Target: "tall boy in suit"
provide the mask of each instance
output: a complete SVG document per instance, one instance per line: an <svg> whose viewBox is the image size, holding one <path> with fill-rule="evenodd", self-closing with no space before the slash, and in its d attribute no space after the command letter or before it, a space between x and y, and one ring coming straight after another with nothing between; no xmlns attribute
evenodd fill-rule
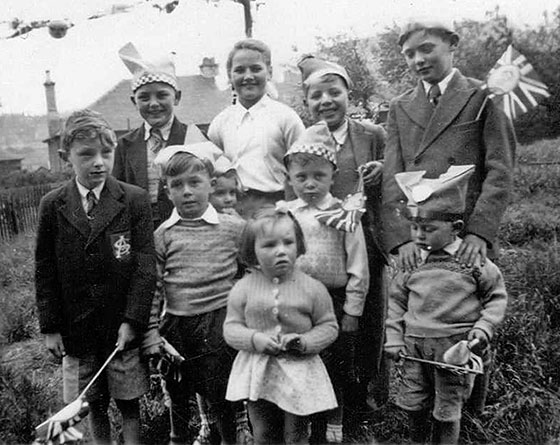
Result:
<svg viewBox="0 0 560 445"><path fill-rule="evenodd" d="M463 240L455 255L458 262L471 268L478 256L483 266L487 256L492 259L497 255L497 230L511 193L516 141L511 122L487 97L487 90L481 89L482 82L462 75L453 65L453 56L460 39L454 31L452 25L431 19L411 21L403 28L398 41L410 70L419 77L417 86L394 99L391 103L388 120L388 140L385 152L385 169L383 179L383 226L387 251L398 255L398 264L401 269L411 272L421 261L420 250L411 239L404 212L406 201L394 178L397 172L426 170L426 178L435 178L447 171L450 166L474 164L475 169L468 183L464 220L466 225L460 234ZM485 399L483 395L474 403L477 410L481 410Z"/></svg>
<svg viewBox="0 0 560 445"><path fill-rule="evenodd" d="M133 75L131 100L144 121L142 125L121 137L118 142L113 173L117 179L140 186L149 192L152 205L155 228L170 216L173 206L160 182L158 172L153 162L159 151L166 146L182 144L184 142L187 126L179 121L174 115L174 108L180 103L181 93L178 87L174 64L170 57L166 56L150 60L142 58L131 42L120 49L119 56Z"/></svg>
<svg viewBox="0 0 560 445"><path fill-rule="evenodd" d="M63 156L72 164L75 175L67 184L47 194L41 201L35 258L36 266L35 278L38 313L41 332L45 334L47 348L58 358L63 358L63 385L65 402L72 402L89 382L117 345L119 352L85 395L89 404L91 430L96 443L110 443L110 427L107 409L112 396L123 417L123 434L126 443L141 443L138 399L149 387L146 365L140 361L139 344L148 321L155 282L155 253L152 232L152 216L147 192L138 187L120 182L111 177L116 137L105 120L97 113L84 109L73 113L67 120L62 137Z"/></svg>

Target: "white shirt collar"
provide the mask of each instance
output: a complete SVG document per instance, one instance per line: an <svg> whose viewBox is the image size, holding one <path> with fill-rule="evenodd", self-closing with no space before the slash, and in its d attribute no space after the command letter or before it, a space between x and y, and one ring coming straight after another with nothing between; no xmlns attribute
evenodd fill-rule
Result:
<svg viewBox="0 0 560 445"><path fill-rule="evenodd" d="M83 199L87 199L87 194L89 193L90 189L87 188L80 183L76 177L75 179L80 195ZM98 201L100 199L100 195L102 191L105 184L104 180L103 183L92 189L91 189Z"/></svg>
<svg viewBox="0 0 560 445"><path fill-rule="evenodd" d="M462 243L462 239L456 236L455 240L450 243L442 248L443 252L444 251L450 255L454 255L457 251ZM421 252L421 257L424 262L428 256L431 252L422 249Z"/></svg>
<svg viewBox="0 0 560 445"><path fill-rule="evenodd" d="M331 132L332 135L338 145L341 146L345 144L348 134L348 119L345 119L344 121L338 128Z"/></svg>
<svg viewBox="0 0 560 445"><path fill-rule="evenodd" d="M456 68L452 68L451 72L443 79L438 83L440 90L442 96L445 92L451 79L457 70ZM427 95L430 88L433 85L423 80L422 82L424 86L424 88L426 95Z"/></svg>
<svg viewBox="0 0 560 445"><path fill-rule="evenodd" d="M206 210L200 217L192 219L186 219L181 217L178 213L177 209L174 208L169 218L161 224L165 227L164 228L168 229L182 220L187 221L195 221L202 220L209 224L215 225L219 224L219 220L218 213L214 207L209 203Z"/></svg>
<svg viewBox="0 0 560 445"><path fill-rule="evenodd" d="M168 122L163 126L160 129L161 134L164 141L165 141L166 143L169 138L170 133L172 125L174 120L174 116L172 115ZM152 127L148 122L144 121L144 140L146 141L150 138L151 134L150 132L152 128Z"/></svg>
<svg viewBox="0 0 560 445"><path fill-rule="evenodd" d="M316 208L320 210L326 210L339 200L335 199L329 191L322 200L314 204L309 204L300 198L294 199L294 209L298 209L306 207L312 208Z"/></svg>
<svg viewBox="0 0 560 445"><path fill-rule="evenodd" d="M266 93L260 100L248 109L243 106L238 99L234 106L238 119L238 124L241 124L242 119L244 118L246 114L252 115L259 110L266 107L272 99Z"/></svg>

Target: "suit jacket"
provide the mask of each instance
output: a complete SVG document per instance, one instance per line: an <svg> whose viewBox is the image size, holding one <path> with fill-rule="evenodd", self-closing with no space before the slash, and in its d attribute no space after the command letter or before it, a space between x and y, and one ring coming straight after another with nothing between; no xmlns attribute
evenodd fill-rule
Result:
<svg viewBox="0 0 560 445"><path fill-rule="evenodd" d="M148 190L148 167L146 141L144 137L145 131L144 125L141 126L122 136L119 140L115 155L115 160L113 170L113 176L121 181L136 185ZM173 209L173 205L169 199L163 187L159 187L158 196L157 215L154 215L154 219L161 222L167 219L170 215ZM174 117L167 144L165 145L180 145L184 143L187 126Z"/></svg>
<svg viewBox="0 0 560 445"><path fill-rule="evenodd" d="M49 193L41 200L35 257L36 269L35 273L36 297L40 327L42 333L61 333L66 352L78 357L94 351L100 347L114 347L121 322L127 321L141 332L147 326L156 276L151 208L147 192L138 187L123 183L108 177L91 220L87 219L75 180L71 180L65 185Z"/></svg>
<svg viewBox="0 0 560 445"><path fill-rule="evenodd" d="M490 257L495 257L497 250L496 237L501 217L508 203L512 186L516 140L511 123L505 114L487 98L487 90L482 90L480 81L465 77L458 70L453 76L435 109L428 101L421 82L413 89L396 98L391 102L388 120L388 139L385 155L385 165L383 185L383 217L386 249L395 254L398 247L410 240L409 224L404 215L406 200L393 176L398 172L426 170L426 177L433 178L443 173L452 165L475 164L475 170L469 181L466 201L465 222L465 233L477 234L488 243Z"/></svg>

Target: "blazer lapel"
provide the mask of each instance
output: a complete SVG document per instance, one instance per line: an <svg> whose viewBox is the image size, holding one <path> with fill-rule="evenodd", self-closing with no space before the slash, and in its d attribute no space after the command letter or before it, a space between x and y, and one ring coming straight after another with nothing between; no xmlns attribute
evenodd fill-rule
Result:
<svg viewBox="0 0 560 445"><path fill-rule="evenodd" d="M65 188L65 193L61 200L59 210L71 225L72 225L82 234L87 238L90 233L90 226L82 204L80 195L76 184L75 179L71 179L67 184Z"/></svg>
<svg viewBox="0 0 560 445"><path fill-rule="evenodd" d="M144 139L144 125L143 125L132 133L131 133L129 137L125 137L126 145L125 149L127 152L127 160L130 169L134 175L134 182L140 186L147 189L148 185L147 166L147 149L146 142Z"/></svg>
<svg viewBox="0 0 560 445"><path fill-rule="evenodd" d="M358 166L362 165L372 160L368 158L371 152L369 148L370 142L370 138L364 131L363 127L357 123L350 119L349 122L348 134L351 144L355 160Z"/></svg>
<svg viewBox="0 0 560 445"><path fill-rule="evenodd" d="M402 99L399 103L403 110L414 123L423 129L426 129L430 121L434 109L428 100L424 91L424 89L420 81L419 81L416 87L412 92L409 100Z"/></svg>
<svg viewBox="0 0 560 445"><path fill-rule="evenodd" d="M175 145L184 145L186 132L186 125L181 123L177 118L174 118L166 146Z"/></svg>
<svg viewBox="0 0 560 445"><path fill-rule="evenodd" d="M122 200L124 194L117 181L111 177L108 177L105 186L102 191L98 206L93 210L93 218L90 223L91 229L87 244L89 245L100 234L125 207L125 206Z"/></svg>
<svg viewBox="0 0 560 445"><path fill-rule="evenodd" d="M429 146L441 133L445 131L465 106L471 97L477 90L477 88L469 86L465 78L458 72L451 79L445 92L441 97L439 105L435 109L431 119L420 144L416 157L422 154Z"/></svg>

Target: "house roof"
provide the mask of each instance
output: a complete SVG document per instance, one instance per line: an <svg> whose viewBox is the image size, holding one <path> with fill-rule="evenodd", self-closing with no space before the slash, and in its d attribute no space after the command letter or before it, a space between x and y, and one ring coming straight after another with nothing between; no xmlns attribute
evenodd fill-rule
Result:
<svg viewBox="0 0 560 445"><path fill-rule="evenodd" d="M229 89L223 91L218 88L214 78L207 78L200 75L178 76L179 86L182 92L182 98L175 110L176 115L183 123L207 124L221 111L231 103L232 95ZM123 130L135 128L141 124L142 120L130 99L131 92L130 87L130 80L122 80L88 108L100 112L115 130ZM279 95L279 100L290 104L297 95L299 88L297 84L290 82L276 84Z"/></svg>

